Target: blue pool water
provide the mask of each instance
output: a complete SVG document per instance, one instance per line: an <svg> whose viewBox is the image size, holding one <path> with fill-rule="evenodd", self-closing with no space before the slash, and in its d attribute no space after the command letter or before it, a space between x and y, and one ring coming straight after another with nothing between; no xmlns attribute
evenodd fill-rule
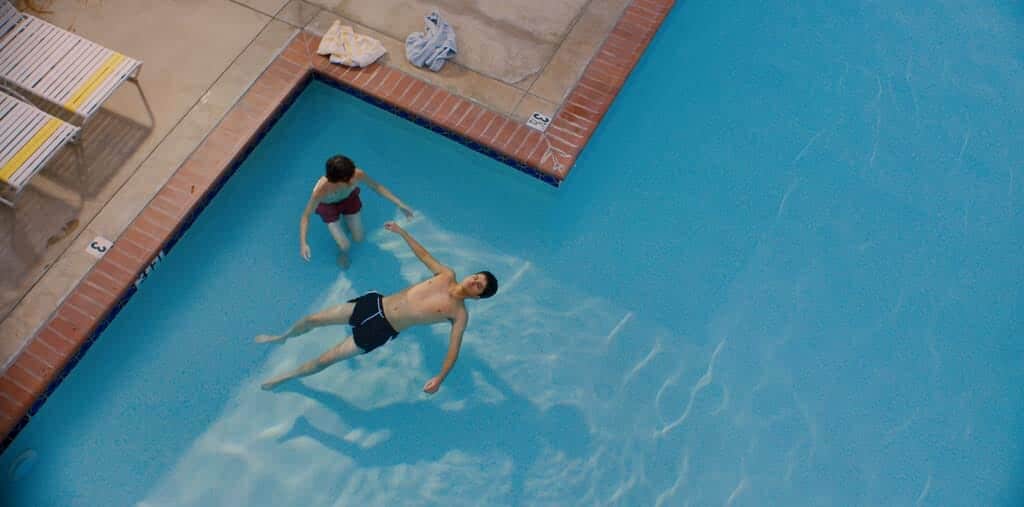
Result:
<svg viewBox="0 0 1024 507"><path fill-rule="evenodd" d="M3 499L16 506L656 505L1020 505L1024 500L1024 346L1022 342L1024 106L1021 6L1011 1L952 2L752 2L696 0L678 3L584 153L565 188L554 190L455 143L315 82L295 102L0 459ZM433 254L462 274L489 267L503 281L496 298L470 304L471 322L457 367L438 395L426 398L419 387L440 368L448 327L412 329L382 349L271 394L258 390L259 381L318 354L345 336L346 328L323 329L280 346L255 345L253 335L284 330L295 318L368 290L393 291L428 275L402 243L379 229L396 211L369 191L364 196L368 242L357 246L349 272L335 268L332 242L315 217L311 229L312 262L299 259L297 219L325 157L343 151L420 212L408 228ZM14 480L9 468L27 450L35 454Z"/></svg>

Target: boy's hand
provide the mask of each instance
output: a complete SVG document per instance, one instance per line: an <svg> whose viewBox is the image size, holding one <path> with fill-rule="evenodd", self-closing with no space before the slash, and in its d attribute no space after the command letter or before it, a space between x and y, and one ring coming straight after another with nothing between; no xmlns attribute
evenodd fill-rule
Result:
<svg viewBox="0 0 1024 507"><path fill-rule="evenodd" d="M407 219L409 219L413 218L414 214L414 212L409 207L405 206L400 206L400 209Z"/></svg>
<svg viewBox="0 0 1024 507"><path fill-rule="evenodd" d="M389 231L395 233L399 234L404 232L403 228L393 221L385 222L384 228Z"/></svg>
<svg viewBox="0 0 1024 507"><path fill-rule="evenodd" d="M433 394L437 392L442 382L442 380L438 377L434 377L427 382L423 387L423 391L429 394Z"/></svg>
<svg viewBox="0 0 1024 507"><path fill-rule="evenodd" d="M307 244L303 243L300 248L300 253L303 258L305 261L309 261L311 257L311 252L310 248Z"/></svg>

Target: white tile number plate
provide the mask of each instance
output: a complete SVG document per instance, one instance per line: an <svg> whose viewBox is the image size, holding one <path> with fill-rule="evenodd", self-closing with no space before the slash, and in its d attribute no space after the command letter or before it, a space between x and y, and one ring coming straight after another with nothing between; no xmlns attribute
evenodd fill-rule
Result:
<svg viewBox="0 0 1024 507"><path fill-rule="evenodd" d="M528 119L526 123L528 127L530 127L538 131L542 132L546 131L547 128L551 121L551 118L543 114L538 112L534 112Z"/></svg>
<svg viewBox="0 0 1024 507"><path fill-rule="evenodd" d="M112 246L112 242L105 238L97 236L94 240L87 245L86 251L90 254L97 258L101 258Z"/></svg>

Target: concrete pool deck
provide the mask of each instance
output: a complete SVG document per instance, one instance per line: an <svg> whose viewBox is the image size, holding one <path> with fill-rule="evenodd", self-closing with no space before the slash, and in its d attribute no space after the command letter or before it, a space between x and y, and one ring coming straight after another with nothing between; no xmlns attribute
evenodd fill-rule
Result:
<svg viewBox="0 0 1024 507"><path fill-rule="evenodd" d="M350 3L269 0L202 2L190 7L156 1L118 0L95 5L55 1L50 21L146 61L141 82L155 114L151 123L134 87L124 87L85 128L86 161L78 166L67 153L50 165L20 198L16 209L4 209L0 222L5 224L2 307L5 311L0 330L0 432L9 436L26 421L131 291L136 279L163 251L217 185L286 104L288 97L312 75L327 79L423 124L453 132L462 140L554 184L563 179L671 6L671 1L642 0L536 3L537 9L556 9L551 25L528 37L523 35L536 20L490 10L497 17L462 15L449 18L466 35L459 44L472 55L474 37L502 42L502 51L522 45L522 61L503 69L490 64L507 57L499 51L489 60L477 54L436 74L414 68L405 61L398 35L407 28L385 22L380 10L409 9L385 1L370 9L350 8ZM379 64L360 71L333 66L312 53L323 30L337 18L381 39L390 52ZM523 119L535 110L555 117L550 132L542 134L525 127ZM96 237L108 238L118 246L97 260L85 250ZM455 13L474 12L457 2L448 2Z"/></svg>

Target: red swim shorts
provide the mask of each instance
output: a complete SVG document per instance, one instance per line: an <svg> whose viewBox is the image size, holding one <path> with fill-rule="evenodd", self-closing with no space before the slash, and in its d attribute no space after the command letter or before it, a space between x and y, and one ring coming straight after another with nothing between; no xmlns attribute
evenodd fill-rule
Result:
<svg viewBox="0 0 1024 507"><path fill-rule="evenodd" d="M361 210L362 204L359 196L360 188L357 187L344 199L335 203L319 203L315 211L322 219L326 223L332 223L338 221L341 215L352 215L357 213Z"/></svg>

